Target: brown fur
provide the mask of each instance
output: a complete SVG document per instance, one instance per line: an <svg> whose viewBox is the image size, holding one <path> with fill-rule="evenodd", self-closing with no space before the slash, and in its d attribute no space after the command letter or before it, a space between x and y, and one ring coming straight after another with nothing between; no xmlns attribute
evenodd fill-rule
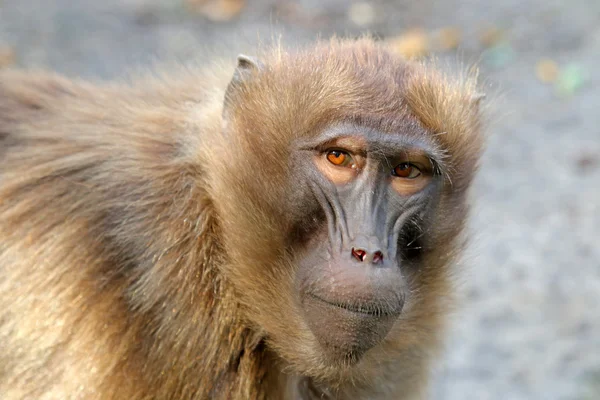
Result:
<svg viewBox="0 0 600 400"><path fill-rule="evenodd" d="M199 399L214 398L253 399L318 396L410 399L424 396L430 357L438 348L447 304L452 292L449 266L457 255L466 212L465 197L480 151L479 120L473 81L452 80L426 65L408 64L366 39L358 41L333 41L290 53L275 48L260 57L268 67L261 78L240 85L232 101L227 129L236 135L223 134L223 97L233 69L181 69L162 76L140 78L130 83L93 85L43 73L0 72L0 391L3 399ZM286 254L286 206L281 200L288 184L287 148L291 141L336 121L353 120L393 132L400 114L434 131L436 142L450 160L444 196L439 207L426 264L410 277L414 296L384 343L370 350L356 366L331 366L320 358L319 348L299 314L292 288L294 260Z"/></svg>

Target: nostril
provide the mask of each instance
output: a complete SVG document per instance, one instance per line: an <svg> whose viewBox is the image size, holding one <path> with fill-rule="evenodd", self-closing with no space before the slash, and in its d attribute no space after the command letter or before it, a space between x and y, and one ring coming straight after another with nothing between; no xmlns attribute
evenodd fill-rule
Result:
<svg viewBox="0 0 600 400"><path fill-rule="evenodd" d="M376 251L373 256L373 263L376 264L382 262L383 262L383 255L381 251Z"/></svg>
<svg viewBox="0 0 600 400"><path fill-rule="evenodd" d="M352 256L359 261L363 261L366 255L366 251L359 249L352 248Z"/></svg>

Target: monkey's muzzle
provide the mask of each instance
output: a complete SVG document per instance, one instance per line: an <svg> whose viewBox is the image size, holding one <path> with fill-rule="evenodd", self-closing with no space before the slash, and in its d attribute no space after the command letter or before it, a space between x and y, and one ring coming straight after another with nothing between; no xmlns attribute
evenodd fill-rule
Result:
<svg viewBox="0 0 600 400"><path fill-rule="evenodd" d="M354 363L368 350L381 342L390 330L401 313L404 303L404 282L398 267L392 267L371 262L367 265L359 260L368 257L358 253L355 260L330 260L327 264L311 268L303 279L300 287L301 301L306 321L324 351L333 362ZM318 272L319 278L314 277Z"/></svg>

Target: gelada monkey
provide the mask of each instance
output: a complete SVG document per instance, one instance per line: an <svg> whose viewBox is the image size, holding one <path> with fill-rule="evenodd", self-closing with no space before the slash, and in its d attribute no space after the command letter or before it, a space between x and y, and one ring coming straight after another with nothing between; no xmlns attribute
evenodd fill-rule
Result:
<svg viewBox="0 0 600 400"><path fill-rule="evenodd" d="M7 71L0 73L0 391L2 399L424 399L430 362L441 340L447 307L452 296L451 268L463 245L463 227L468 211L466 196L480 156L482 137L474 79L453 79L426 64L405 61L369 39L335 40L288 51L278 47L255 58L239 56L236 68L182 68L118 83L90 83L42 73Z"/></svg>

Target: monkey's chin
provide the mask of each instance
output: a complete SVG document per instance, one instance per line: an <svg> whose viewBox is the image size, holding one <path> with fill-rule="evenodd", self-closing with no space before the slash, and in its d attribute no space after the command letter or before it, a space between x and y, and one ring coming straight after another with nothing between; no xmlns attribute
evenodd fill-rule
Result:
<svg viewBox="0 0 600 400"><path fill-rule="evenodd" d="M327 361L336 364L352 365L358 362L366 351L379 344L391 329L400 314L400 309L383 311L373 309L352 307L348 305L331 303L321 298L311 294L305 294L303 301L303 306L307 323L321 346Z"/></svg>

